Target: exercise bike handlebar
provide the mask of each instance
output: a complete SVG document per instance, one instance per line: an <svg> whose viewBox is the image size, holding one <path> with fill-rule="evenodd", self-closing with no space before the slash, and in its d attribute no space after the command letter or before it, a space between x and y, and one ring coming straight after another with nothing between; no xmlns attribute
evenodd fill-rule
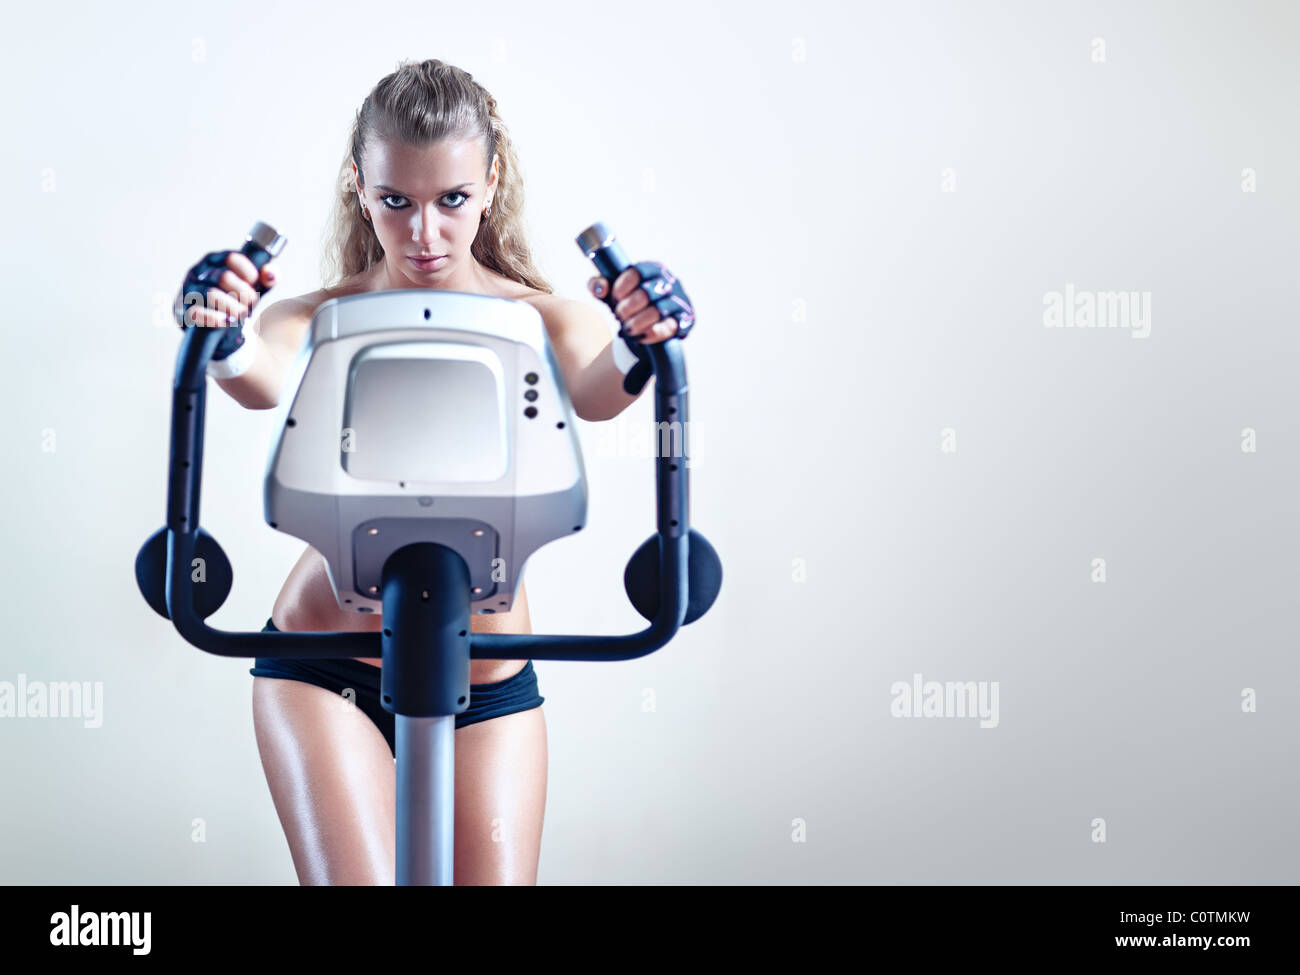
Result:
<svg viewBox="0 0 1300 975"><path fill-rule="evenodd" d="M377 632L229 632L210 627L204 620L224 602L233 574L219 544L199 527L207 364L221 339L222 329L197 327L184 330L174 375L166 525L142 547L135 569L142 592L157 611L171 619L177 631L192 645L218 656L282 658L381 657L381 635ZM688 465L669 451L667 457L655 451L657 567L658 599L653 616L638 607L651 621L643 631L619 636L472 633L470 655L474 659L626 660L644 656L664 646L687 620L691 581L690 541L698 538L701 558L717 559L707 542L690 528ZM656 423L684 431L688 416L688 391L685 366L679 339L644 345L655 376L654 403ZM210 580L196 583L191 574L196 555L203 557ZM218 591L205 593L202 611L196 605L200 585L214 585ZM711 603L717 588L694 614L698 617Z"/></svg>

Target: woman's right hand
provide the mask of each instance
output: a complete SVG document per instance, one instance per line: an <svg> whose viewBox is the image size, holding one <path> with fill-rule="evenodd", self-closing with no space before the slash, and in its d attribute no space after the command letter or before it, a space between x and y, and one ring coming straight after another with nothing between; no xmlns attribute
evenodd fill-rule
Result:
<svg viewBox="0 0 1300 975"><path fill-rule="evenodd" d="M247 256L239 251L228 251L221 262L221 252L212 252L195 264L186 275L177 304L178 310L183 310L183 320L178 319L182 327L197 326L220 327L245 324L248 317L262 295L252 286L260 281L263 290L269 290L276 281L274 260L268 262L259 270ZM195 284L195 278L206 266L206 272L200 276L204 284ZM194 295L202 294L204 299L201 303ZM216 275L216 267L222 267L220 274ZM216 286L207 282L216 280Z"/></svg>

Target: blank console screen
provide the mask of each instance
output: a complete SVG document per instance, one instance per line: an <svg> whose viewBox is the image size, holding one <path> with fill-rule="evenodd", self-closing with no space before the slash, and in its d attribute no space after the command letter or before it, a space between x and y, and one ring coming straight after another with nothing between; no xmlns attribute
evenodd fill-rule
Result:
<svg viewBox="0 0 1300 975"><path fill-rule="evenodd" d="M508 464L503 372L499 358L488 348L458 343L398 343L367 349L353 361L350 371L340 456L345 470L353 476L375 480L470 482L496 481L505 475Z"/></svg>

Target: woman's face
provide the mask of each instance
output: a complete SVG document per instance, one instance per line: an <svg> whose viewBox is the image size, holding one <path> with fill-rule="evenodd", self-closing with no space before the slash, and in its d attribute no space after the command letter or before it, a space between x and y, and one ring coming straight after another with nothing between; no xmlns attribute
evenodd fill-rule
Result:
<svg viewBox="0 0 1300 975"><path fill-rule="evenodd" d="M487 181L483 145L477 140L456 141L444 140L421 148L374 138L366 147L364 158L366 187L356 186L385 254L386 272L393 287L447 286L451 281L469 282L477 271L469 250L479 230L483 210L490 202L497 184L498 166L495 156Z"/></svg>

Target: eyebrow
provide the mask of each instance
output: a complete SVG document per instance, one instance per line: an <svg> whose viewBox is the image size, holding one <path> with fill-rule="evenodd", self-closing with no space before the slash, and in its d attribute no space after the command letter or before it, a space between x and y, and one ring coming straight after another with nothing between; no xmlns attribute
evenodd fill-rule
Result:
<svg viewBox="0 0 1300 975"><path fill-rule="evenodd" d="M375 189L381 191L392 194L406 196L404 192L389 186L382 184L375 184ZM459 191L466 187L474 185L474 181L462 183L458 186L445 190L438 195L440 196Z"/></svg>

